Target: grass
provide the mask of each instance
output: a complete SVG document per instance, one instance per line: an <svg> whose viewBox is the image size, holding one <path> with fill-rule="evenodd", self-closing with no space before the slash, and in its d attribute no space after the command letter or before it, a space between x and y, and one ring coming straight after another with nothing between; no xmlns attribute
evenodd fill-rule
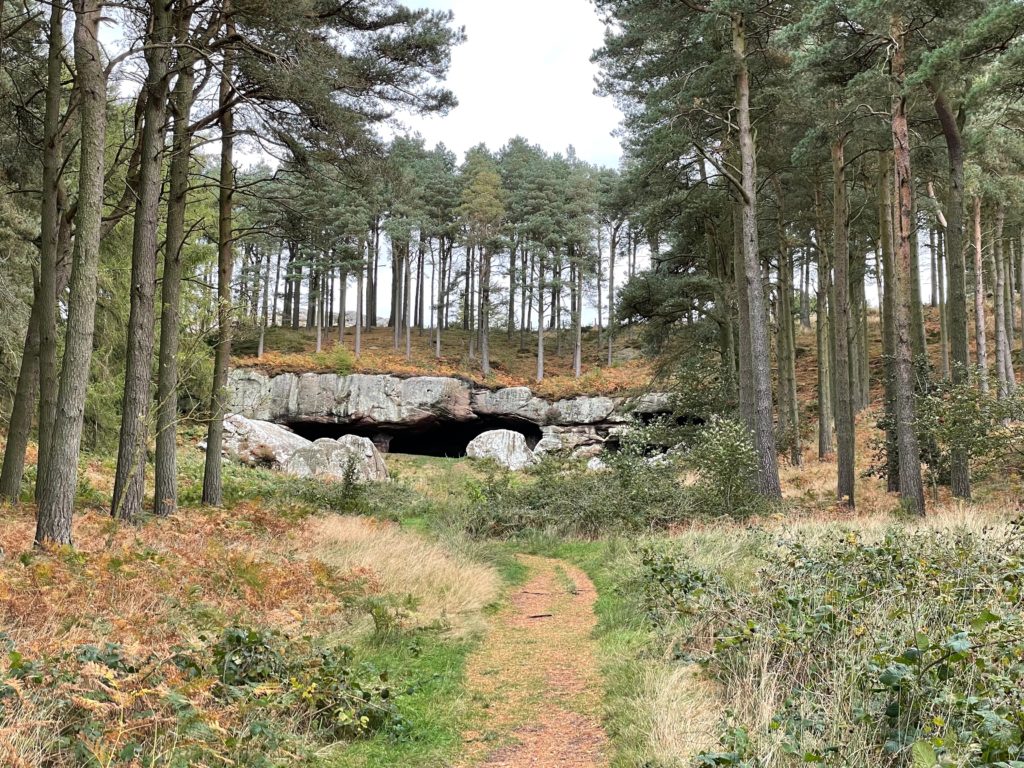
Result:
<svg viewBox="0 0 1024 768"><path fill-rule="evenodd" d="M402 698L401 708L407 734L399 737L381 735L369 740L342 745L325 750L319 757L324 768L390 768L397 765L413 768L430 768L449 764L461 752L462 736L472 704L464 695L464 681L467 656L474 646L470 640L452 640L442 637L425 635L420 637L386 644L364 656L363 660L381 667L401 670L403 678L411 682L413 689Z"/></svg>
<svg viewBox="0 0 1024 768"><path fill-rule="evenodd" d="M313 522L311 536L317 543L315 551L323 562L343 572L362 573L376 591L403 597L403 604L398 607L407 628L442 627L461 639L483 630L482 616L484 609L498 598L501 585L499 574L488 566L473 561L462 553L403 530L396 525L357 518L330 517Z"/></svg>

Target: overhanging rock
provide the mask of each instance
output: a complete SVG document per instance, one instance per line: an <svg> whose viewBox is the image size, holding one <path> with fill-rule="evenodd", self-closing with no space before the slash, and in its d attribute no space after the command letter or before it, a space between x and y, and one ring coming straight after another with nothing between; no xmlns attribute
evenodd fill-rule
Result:
<svg viewBox="0 0 1024 768"><path fill-rule="evenodd" d="M425 376L403 378L392 375L310 373L269 375L257 369L234 369L229 374L230 411L243 416L297 427L303 424L340 425L367 431L377 427L385 435L451 424L500 419L512 424L519 423L541 429L543 434L539 452L567 451L604 442L637 415L671 414L671 396L664 393L648 393L634 397L582 396L551 401L539 396L526 387L512 387L492 390L476 387L458 378Z"/></svg>

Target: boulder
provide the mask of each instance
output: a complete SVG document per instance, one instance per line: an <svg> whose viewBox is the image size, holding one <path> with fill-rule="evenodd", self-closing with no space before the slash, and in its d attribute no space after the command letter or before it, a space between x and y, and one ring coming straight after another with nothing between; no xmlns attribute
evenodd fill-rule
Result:
<svg viewBox="0 0 1024 768"><path fill-rule="evenodd" d="M346 479L346 474L351 467L353 481L359 483L387 481L388 477L387 468L380 453L370 439L354 435L345 435L336 440L322 438L295 452L284 466L286 473L301 477L316 477L332 481L342 481Z"/></svg>
<svg viewBox="0 0 1024 768"><path fill-rule="evenodd" d="M519 471L533 464L535 459L526 442L525 438L521 433L510 430L500 429L485 432L474 438L467 447L467 456L476 459L492 459L502 466L514 471Z"/></svg>
<svg viewBox="0 0 1024 768"><path fill-rule="evenodd" d="M286 427L266 421L251 419L233 413L224 419L223 451L228 457L251 466L281 467L297 452L312 445L310 441L296 434Z"/></svg>
<svg viewBox="0 0 1024 768"><path fill-rule="evenodd" d="M587 425L581 426L563 426L551 425L542 428L542 437L534 449L534 454L538 456L549 453L563 453L575 452L582 448L589 446L603 446L604 440L596 427Z"/></svg>
<svg viewBox="0 0 1024 768"><path fill-rule="evenodd" d="M609 465L599 457L595 456L590 458L586 466L587 470L593 472L605 471L609 469Z"/></svg>

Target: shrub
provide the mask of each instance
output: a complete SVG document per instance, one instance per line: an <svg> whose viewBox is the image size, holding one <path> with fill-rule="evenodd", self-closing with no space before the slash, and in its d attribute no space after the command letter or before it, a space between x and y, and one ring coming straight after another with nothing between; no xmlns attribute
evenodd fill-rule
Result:
<svg viewBox="0 0 1024 768"><path fill-rule="evenodd" d="M580 462L546 457L521 479L501 470L493 470L484 481L471 483L464 527L471 535L505 537L532 531L549 531L565 536L593 538L604 533L628 531L634 532L661 529L683 518L686 512L685 498L672 459L653 462L634 454L609 455L609 471L591 472Z"/></svg>
<svg viewBox="0 0 1024 768"><path fill-rule="evenodd" d="M957 449L964 451L974 471L984 471L1021 444L1024 434L1019 418L1024 408L1024 399L1018 394L1002 399L997 396L995 384L990 392L983 394L975 381L967 378L959 384L948 380L936 382L926 391L917 396L918 433L922 447L922 461L926 464L930 481L934 484L949 483L951 455Z"/></svg>
<svg viewBox="0 0 1024 768"><path fill-rule="evenodd" d="M736 516L747 515L762 510L765 502L757 492L754 482L757 472L757 459L749 430L736 420L714 416L700 432L687 457L687 463L698 472L698 480L691 490L691 500L697 513L703 514Z"/></svg>
<svg viewBox="0 0 1024 768"><path fill-rule="evenodd" d="M765 564L755 582L735 587L693 565L685 556L651 552L644 556L643 598L649 620L695 652L722 689L721 710L730 712L725 751L702 754L699 765L780 766L819 763L862 766L962 766L972 768L1018 766L1024 759L1024 628L1020 587L1024 563L1024 531L1019 523L1002 532L932 531L915 533L892 529L879 541L865 542L852 532L814 543L796 539L762 551Z"/></svg>
<svg viewBox="0 0 1024 768"><path fill-rule="evenodd" d="M387 674L367 665L358 665L347 646L316 647L308 637L296 641L268 630L234 626L211 643L182 648L170 659L153 656L134 658L119 644L85 645L46 661L25 659L0 634L0 646L7 645L7 668L0 670L0 729L13 733L35 727L31 751L47 766L134 766L244 765L259 767L292 764L314 745L364 737L380 732L403 733L408 728L399 715ZM207 690L211 688L221 706L216 715L209 715ZM7 753L8 742L0 742L0 761L17 751Z"/></svg>

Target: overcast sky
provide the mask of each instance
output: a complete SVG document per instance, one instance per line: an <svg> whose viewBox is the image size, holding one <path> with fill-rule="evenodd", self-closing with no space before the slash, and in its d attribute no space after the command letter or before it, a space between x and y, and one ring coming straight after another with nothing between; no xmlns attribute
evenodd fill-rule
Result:
<svg viewBox="0 0 1024 768"><path fill-rule="evenodd" d="M564 152L571 143L582 160L616 168L621 154L618 140L611 135L622 117L611 100L593 95L597 67L589 62L592 52L602 44L604 28L590 0L407 0L410 5L454 11L456 24L465 27L468 40L454 50L448 83L461 104L446 117L406 118L409 129L422 133L429 147L441 141L460 155L482 141L495 151L517 134L551 152Z"/></svg>

